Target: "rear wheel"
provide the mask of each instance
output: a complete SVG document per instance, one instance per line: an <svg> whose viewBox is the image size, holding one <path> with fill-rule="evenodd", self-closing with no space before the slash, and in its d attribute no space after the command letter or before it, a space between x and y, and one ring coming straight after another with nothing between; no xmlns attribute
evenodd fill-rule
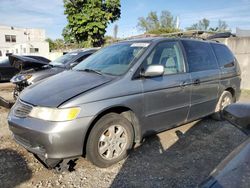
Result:
<svg viewBox="0 0 250 188"><path fill-rule="evenodd" d="M87 159L97 166L102 168L110 166L125 158L128 154L129 150L132 148L134 137L133 129L131 123L125 118L121 115L113 113L111 113L104 116L99 120L97 122L94 126L90 133L87 143L86 150Z"/></svg>
<svg viewBox="0 0 250 188"><path fill-rule="evenodd" d="M215 112L212 116L213 119L218 120L223 120L222 115L222 110L227 106L233 103L234 102L232 94L228 91L224 91L221 96L216 106L216 108Z"/></svg>

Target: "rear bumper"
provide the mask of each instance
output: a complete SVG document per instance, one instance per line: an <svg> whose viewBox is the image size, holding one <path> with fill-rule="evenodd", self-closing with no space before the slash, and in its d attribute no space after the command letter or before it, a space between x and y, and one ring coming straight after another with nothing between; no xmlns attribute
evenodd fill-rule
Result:
<svg viewBox="0 0 250 188"><path fill-rule="evenodd" d="M72 121L64 122L50 122L37 119L33 118L18 118L14 116L11 111L8 118L9 127L13 135L14 140L25 148L29 151L33 153L46 159L62 159L80 156L83 154L83 149L85 137L87 131L92 117L88 117L77 119Z"/></svg>

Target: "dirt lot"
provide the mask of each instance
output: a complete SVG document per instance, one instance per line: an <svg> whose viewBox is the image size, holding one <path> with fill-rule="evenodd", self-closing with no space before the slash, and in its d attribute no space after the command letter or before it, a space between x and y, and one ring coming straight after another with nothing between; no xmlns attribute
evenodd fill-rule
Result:
<svg viewBox="0 0 250 188"><path fill-rule="evenodd" d="M176 129L164 132L155 136L147 138L143 144L132 152L129 157L118 164L106 169L101 169L94 166L82 158L77 161L76 170L71 173L65 172L61 174L57 174L44 168L33 156L24 149L16 144L11 138L11 134L8 129L7 119L8 110L0 107L0 187L82 187L176 187L194 187L201 183L224 157L229 154L232 150L246 139L246 135L227 122L218 122L208 118L185 125ZM11 89L0 86L0 96L11 98ZM244 91L241 100L245 102L250 101L250 94Z"/></svg>

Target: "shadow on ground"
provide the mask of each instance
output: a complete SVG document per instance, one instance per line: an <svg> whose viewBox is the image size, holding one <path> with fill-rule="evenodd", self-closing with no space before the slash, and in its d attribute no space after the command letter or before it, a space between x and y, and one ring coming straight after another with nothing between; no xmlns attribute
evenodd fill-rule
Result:
<svg viewBox="0 0 250 188"><path fill-rule="evenodd" d="M15 151L10 149L0 149L0 187L3 188L11 188L15 187L28 180L32 177L32 172L27 165L27 164L23 157Z"/></svg>
<svg viewBox="0 0 250 188"><path fill-rule="evenodd" d="M125 162L120 171L115 178L111 186L112 187L197 187L226 156L238 145L245 140L246 136L229 124L221 122L214 121L208 118L197 123L184 134L180 131L175 132L179 138L177 142L164 151L160 139L157 135L147 138L143 144L132 152ZM234 139L230 138L234 135Z"/></svg>

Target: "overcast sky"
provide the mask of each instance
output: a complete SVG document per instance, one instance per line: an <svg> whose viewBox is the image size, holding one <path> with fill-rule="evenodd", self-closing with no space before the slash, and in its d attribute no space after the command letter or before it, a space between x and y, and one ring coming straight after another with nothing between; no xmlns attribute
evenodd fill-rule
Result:
<svg viewBox="0 0 250 188"><path fill-rule="evenodd" d="M233 32L237 26L242 29L250 29L250 0L172 0L121 0L121 19L115 23L119 26L118 33L118 37L125 37L142 33L136 28L138 17L145 16L151 11L156 11L159 13L163 10L170 10L174 15L179 17L180 21L180 27L185 28L205 17L211 21L211 26L216 26L218 19L226 21ZM61 34L63 29L67 23L66 17L63 13L64 10L63 5L63 0L0 0L0 25L6 25L27 28L45 28L47 36L53 39L62 37ZM110 24L107 30L107 35L112 35L112 32L114 24Z"/></svg>

